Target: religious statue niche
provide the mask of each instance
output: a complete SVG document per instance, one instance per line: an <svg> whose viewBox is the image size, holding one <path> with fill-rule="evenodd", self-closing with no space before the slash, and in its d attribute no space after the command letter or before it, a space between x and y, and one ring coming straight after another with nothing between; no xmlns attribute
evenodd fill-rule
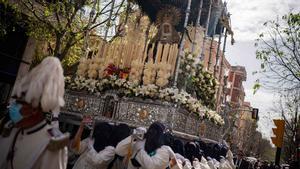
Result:
<svg viewBox="0 0 300 169"><path fill-rule="evenodd" d="M107 118L112 118L115 110L115 105L116 107L117 102L113 96L107 95L109 96L106 96L104 100L105 100L103 109L102 113L102 117L103 116Z"/></svg>
<svg viewBox="0 0 300 169"><path fill-rule="evenodd" d="M163 8L158 12L156 22L158 28L158 32L155 38L155 40L160 42L163 44L169 43L170 44L179 43L180 39L180 37L178 33L175 29L175 27L179 22L181 18L181 15L179 10L175 7L169 6L167 6Z"/></svg>

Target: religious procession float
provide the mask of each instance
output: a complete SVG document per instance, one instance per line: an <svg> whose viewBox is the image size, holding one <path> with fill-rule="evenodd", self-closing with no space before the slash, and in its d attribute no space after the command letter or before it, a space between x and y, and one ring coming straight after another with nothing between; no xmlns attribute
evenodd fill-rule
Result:
<svg viewBox="0 0 300 169"><path fill-rule="evenodd" d="M223 29L228 29L228 20L224 17L226 12L222 1L198 0L132 0L128 2L137 7L131 13L119 18L119 27L123 35L116 38L99 38L91 43L86 56L81 57L76 73L65 77L67 91L65 96L66 104L60 116L61 121L73 123L77 121L85 115L91 116L96 120L108 121L115 123L125 123L131 126L148 126L155 121L160 121L167 125L178 137L195 139L201 136L219 141L223 131L224 119L216 110L216 95L219 82L210 71L205 69L201 62L201 57L204 51L204 37L209 34L211 24L222 25ZM218 30L214 25L212 35Z"/></svg>

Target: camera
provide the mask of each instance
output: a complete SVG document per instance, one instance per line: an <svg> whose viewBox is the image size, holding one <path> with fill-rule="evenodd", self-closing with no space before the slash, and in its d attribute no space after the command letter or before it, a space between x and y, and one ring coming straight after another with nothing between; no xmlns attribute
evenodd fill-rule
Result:
<svg viewBox="0 0 300 169"><path fill-rule="evenodd" d="M144 138L144 134L146 133L146 129L142 127L140 127L135 129L134 128L133 134L134 135L132 135L134 139L141 140L145 139Z"/></svg>

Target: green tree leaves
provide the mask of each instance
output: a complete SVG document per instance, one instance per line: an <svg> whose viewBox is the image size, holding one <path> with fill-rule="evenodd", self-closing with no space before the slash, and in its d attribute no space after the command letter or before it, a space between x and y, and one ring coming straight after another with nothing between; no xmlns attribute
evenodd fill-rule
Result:
<svg viewBox="0 0 300 169"><path fill-rule="evenodd" d="M266 31L260 33L254 45L257 47L256 58L261 62L260 66L260 70L256 71L262 75L261 80L255 84L254 89L257 89L262 86L272 89L283 91L290 90L300 90L300 80L299 76L300 66L300 13L290 13L284 16L283 16L281 20L273 21L268 21L263 24L266 28Z"/></svg>
<svg viewBox="0 0 300 169"><path fill-rule="evenodd" d="M86 37L93 33L97 33L96 28L102 26L107 26L107 22L111 26L113 22L108 22L107 15L109 13L113 14L111 18L113 21L117 17L124 7L123 5L125 0L115 1L119 3L113 7L111 6L111 2L98 0L78 0L74 1L66 0L45 1L25 0L19 1L15 4L9 3L5 0L0 1L15 8L15 11L26 16L26 20L17 20L26 23L28 35L38 40L47 42L52 45L50 46L52 53L48 54L55 56L65 63L74 63L75 60L85 53L88 42L82 42L83 39L90 39ZM70 55L72 49L76 50L76 55L73 59ZM81 45L81 54L78 53L79 46L73 47L77 44ZM2 24L0 24L0 33L5 33L2 28Z"/></svg>

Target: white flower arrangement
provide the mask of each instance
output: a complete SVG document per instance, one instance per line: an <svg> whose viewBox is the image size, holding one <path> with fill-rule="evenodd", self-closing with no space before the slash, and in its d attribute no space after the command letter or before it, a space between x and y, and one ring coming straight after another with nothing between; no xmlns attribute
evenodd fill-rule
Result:
<svg viewBox="0 0 300 169"><path fill-rule="evenodd" d="M129 81L133 82L134 83L138 83L140 82L143 71L144 65L142 62L143 61L138 60L134 60L131 64L131 68L129 76Z"/></svg>
<svg viewBox="0 0 300 169"><path fill-rule="evenodd" d="M180 91L176 88L168 88L160 89L160 87L154 84L142 85L138 85L125 79L120 79L115 76L110 76L106 78L99 80L91 79L87 79L79 76L72 81L70 77L65 77L65 81L68 86L73 90L86 90L92 93L97 93L105 91L107 88L112 89L122 89L123 94L128 95L126 96L147 97L153 99L159 99L165 101L172 102L182 106L191 112L198 114L200 118L206 118L219 125L223 125L224 121L221 116L214 111L209 109L202 105L201 101L197 100L198 99L192 97L190 94L183 90Z"/></svg>
<svg viewBox="0 0 300 169"><path fill-rule="evenodd" d="M98 63L96 62L96 58L94 58L90 60L90 63L88 67L88 71L87 73L89 78L94 79L96 79L98 75L97 68L98 70Z"/></svg>
<svg viewBox="0 0 300 169"><path fill-rule="evenodd" d="M72 80L70 76L66 76L64 77L65 83L69 84L73 81Z"/></svg>
<svg viewBox="0 0 300 169"><path fill-rule="evenodd" d="M201 100L201 103L211 108L215 108L216 101L215 97L218 85L217 79L213 76L213 74L209 72L204 70L202 65L197 58L197 57L189 52L185 52L185 54L182 58L180 67L180 71L181 77L183 77L186 81L190 80L192 82L191 83L187 85L191 85L192 91L193 89L196 93L198 99Z"/></svg>
<svg viewBox="0 0 300 169"><path fill-rule="evenodd" d="M89 66L90 60L89 60L85 58L81 58L80 61L79 65L78 66L77 75L80 76L84 77L87 73Z"/></svg>
<svg viewBox="0 0 300 169"><path fill-rule="evenodd" d="M197 94L197 97L201 99L202 103L206 104L204 105L209 105L210 107L214 107L215 103L215 95L217 90L218 84L217 80L215 79L213 75L209 72L204 71L201 64L197 64L200 66L197 66L195 75L193 77L192 75L192 80L194 88Z"/></svg>
<svg viewBox="0 0 300 169"><path fill-rule="evenodd" d="M156 70L157 70L156 64L152 63L153 62L149 62L145 64L144 72L143 81L144 85L153 84L155 81Z"/></svg>
<svg viewBox="0 0 300 169"><path fill-rule="evenodd" d="M172 68L170 64L163 62L162 62L158 64L158 70L157 74L156 85L161 86L159 87L163 87L165 86L169 83L169 79L171 75L171 70Z"/></svg>
<svg viewBox="0 0 300 169"><path fill-rule="evenodd" d="M172 101L176 96L177 95L178 95L179 90L176 88L163 88L165 89L161 89L159 93L159 96L157 96L161 99L165 99L167 101Z"/></svg>
<svg viewBox="0 0 300 169"><path fill-rule="evenodd" d="M191 54L191 53L186 52L184 56L182 57L180 69L182 70L180 72L186 77L190 76L191 74L194 75L196 71L197 63L196 65L197 61L196 56Z"/></svg>
<svg viewBox="0 0 300 169"><path fill-rule="evenodd" d="M157 86L153 84L149 84L147 85L138 86L135 91L135 96L147 96L151 98L153 98L157 95L159 87L158 89L158 86Z"/></svg>

